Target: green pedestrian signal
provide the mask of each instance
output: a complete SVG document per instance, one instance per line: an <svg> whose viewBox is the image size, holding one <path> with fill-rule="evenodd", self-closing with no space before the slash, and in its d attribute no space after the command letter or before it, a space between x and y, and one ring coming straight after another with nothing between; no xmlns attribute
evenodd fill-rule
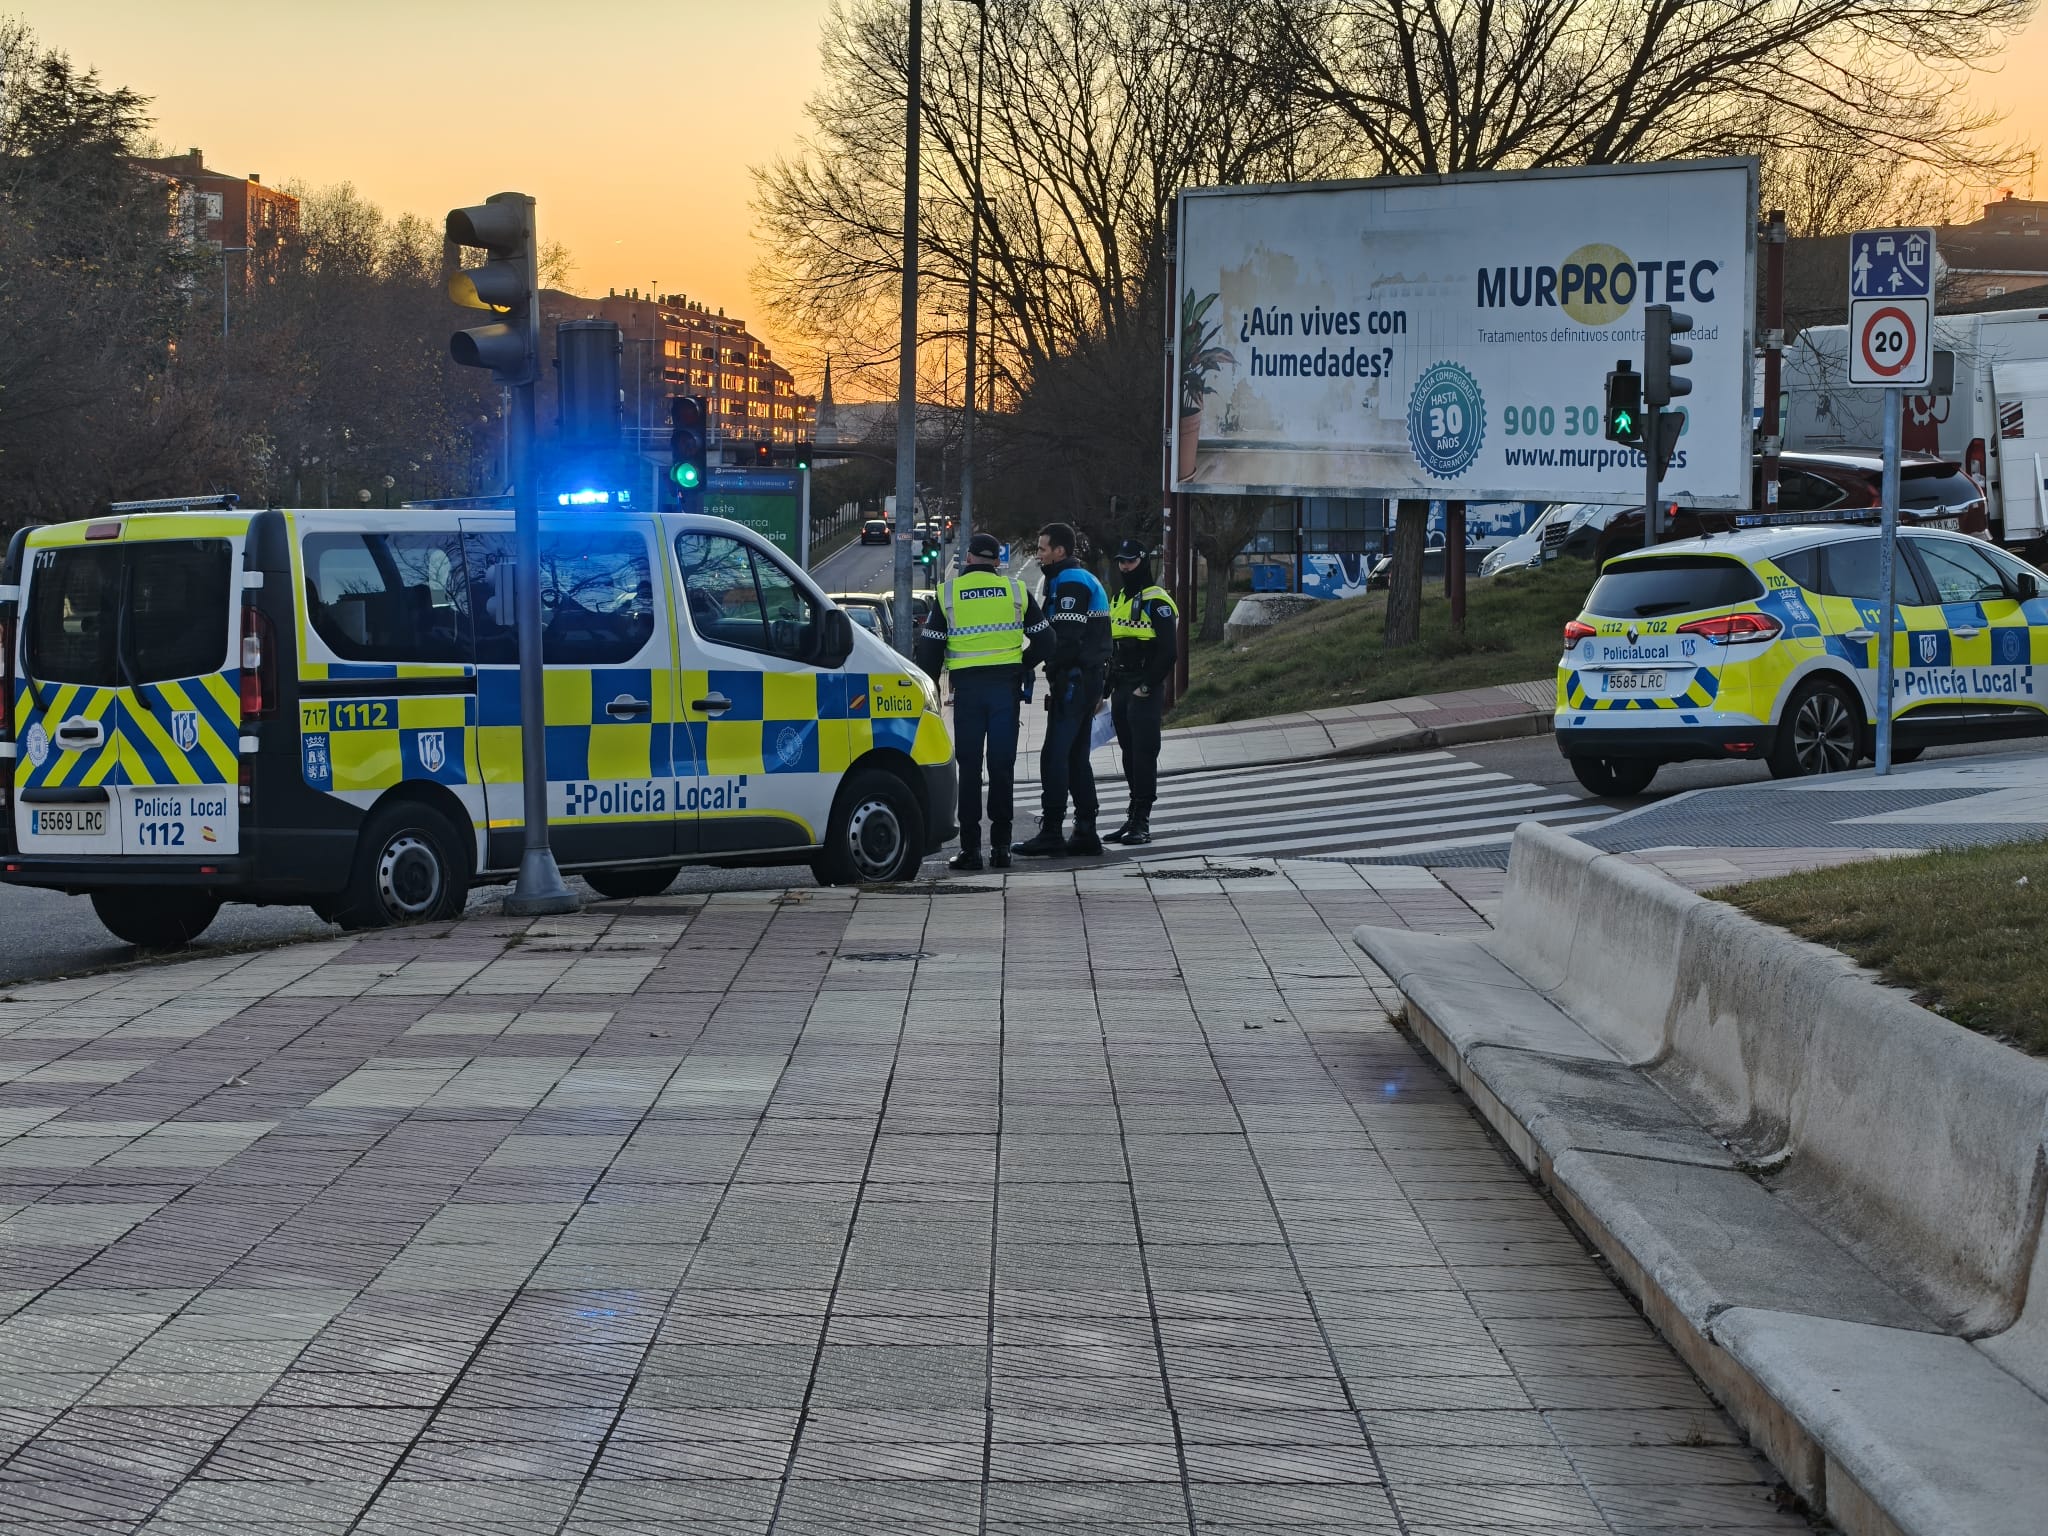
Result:
<svg viewBox="0 0 2048 1536"><path fill-rule="evenodd" d="M675 396L670 401L672 428L670 447L672 458L670 478L682 496L681 506L684 511L698 511L693 495L703 489L706 473L708 438L706 401L700 396Z"/></svg>
<svg viewBox="0 0 2048 1536"><path fill-rule="evenodd" d="M1619 360L1616 369L1606 375L1606 399L1604 419L1604 435L1607 440L1627 446L1640 446L1643 436L1642 416L1643 380L1628 360Z"/></svg>

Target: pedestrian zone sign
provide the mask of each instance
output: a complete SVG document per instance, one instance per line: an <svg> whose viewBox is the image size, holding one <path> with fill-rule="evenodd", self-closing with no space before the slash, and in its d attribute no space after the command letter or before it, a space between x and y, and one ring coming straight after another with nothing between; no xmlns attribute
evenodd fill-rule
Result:
<svg viewBox="0 0 2048 1536"><path fill-rule="evenodd" d="M1935 262L1934 231L1925 227L1863 231L1851 235L1849 275L1850 341L1849 382L1853 385L1876 387L1923 387L1931 382L1933 350L1931 340Z"/></svg>

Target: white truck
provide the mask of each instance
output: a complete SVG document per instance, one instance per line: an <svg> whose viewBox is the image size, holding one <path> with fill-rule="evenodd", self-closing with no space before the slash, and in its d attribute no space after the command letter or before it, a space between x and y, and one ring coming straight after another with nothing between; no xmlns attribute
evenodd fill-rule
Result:
<svg viewBox="0 0 2048 1536"><path fill-rule="evenodd" d="M1908 395L1905 402L1903 449L1937 454L1958 463L1986 491L1992 538L2038 559L2048 545L2048 310L2027 309L1936 317L1935 347L1955 353L1954 388L1949 396ZM1874 450L1882 444L1883 391L1848 384L1846 325L1807 328L1787 345L1784 355L1784 447L1790 450Z"/></svg>

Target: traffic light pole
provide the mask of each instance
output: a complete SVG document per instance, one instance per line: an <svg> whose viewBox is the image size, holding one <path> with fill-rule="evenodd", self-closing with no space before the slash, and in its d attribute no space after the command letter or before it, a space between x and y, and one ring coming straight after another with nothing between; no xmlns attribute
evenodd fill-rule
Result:
<svg viewBox="0 0 2048 1536"><path fill-rule="evenodd" d="M511 387L507 432L513 478L517 580L515 584L520 700L524 833L522 858L513 891L503 901L503 911L516 916L543 916L580 911L582 902L564 883L550 846L546 751L540 517L535 468L535 386L531 381Z"/></svg>
<svg viewBox="0 0 2048 1536"><path fill-rule="evenodd" d="M1644 451L1646 459L1646 486L1644 548L1654 547L1658 541L1657 530L1657 510L1661 478L1661 406L1646 403L1641 417L1644 430Z"/></svg>

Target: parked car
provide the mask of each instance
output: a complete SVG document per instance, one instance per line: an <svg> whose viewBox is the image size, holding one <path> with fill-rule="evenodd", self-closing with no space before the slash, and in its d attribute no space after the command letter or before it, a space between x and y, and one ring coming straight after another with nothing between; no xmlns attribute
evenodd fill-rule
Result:
<svg viewBox="0 0 2048 1536"><path fill-rule="evenodd" d="M828 593L831 601L845 612L854 623L881 638L885 644L893 644L894 631L892 601L886 593Z"/></svg>
<svg viewBox="0 0 2048 1536"><path fill-rule="evenodd" d="M1779 457L1779 498L1776 508L1745 514L1673 506L1660 518L1659 544L1743 527L1875 521L1881 507L1883 456L1875 451L1841 451L1825 453L1788 452ZM1900 508L1902 526L1948 530L1988 538L1989 524L1985 494L1957 462L1925 454L1902 455ZM1594 555L1602 564L1613 555L1643 547L1643 519L1640 507L1620 508L1599 535Z"/></svg>
<svg viewBox="0 0 2048 1536"><path fill-rule="evenodd" d="M1563 552L1564 540L1571 530L1573 515L1583 511L1589 514L1600 509L1581 503L1555 503L1545 508L1526 530L1489 550L1480 564L1478 573L1482 578L1493 576L1506 569L1537 566ZM1549 528L1557 528L1556 551L1551 551L1547 543Z"/></svg>

